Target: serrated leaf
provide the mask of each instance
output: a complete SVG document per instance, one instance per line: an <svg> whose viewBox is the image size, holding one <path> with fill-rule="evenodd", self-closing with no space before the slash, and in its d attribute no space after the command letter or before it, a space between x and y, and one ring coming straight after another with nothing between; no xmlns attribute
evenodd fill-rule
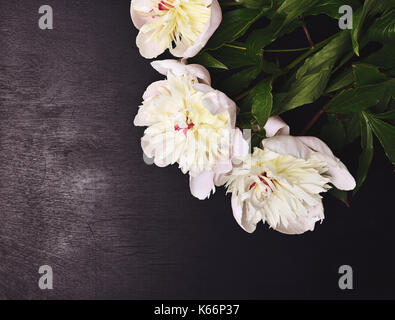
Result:
<svg viewBox="0 0 395 320"><path fill-rule="evenodd" d="M387 77L382 73L380 71L378 67L372 65L360 63L360 64L353 65L353 72L355 84L358 87L365 85L378 83L387 80Z"/></svg>
<svg viewBox="0 0 395 320"><path fill-rule="evenodd" d="M356 183L356 187L353 192L353 194L357 193L360 188L363 184L366 179L373 157L374 153L373 136L371 128L369 125L368 119L363 112L360 115L361 139L361 144L362 152L359 158L359 163L358 167Z"/></svg>
<svg viewBox="0 0 395 320"><path fill-rule="evenodd" d="M205 47L210 50L214 50L220 48L224 43L228 43L232 42L243 35L254 22L262 16L264 10L259 10L243 8L244 9L236 9L228 12L224 14L222 22L220 26L211 38Z"/></svg>
<svg viewBox="0 0 395 320"><path fill-rule="evenodd" d="M207 52L201 52L200 54L192 59L192 62L195 63L200 64L206 67L207 68L212 68L223 69L228 70L228 67L224 64L215 58Z"/></svg>
<svg viewBox="0 0 395 320"><path fill-rule="evenodd" d="M368 85L342 91L339 95L332 99L328 105L328 112L333 113L344 114L361 111L373 106L379 103L382 95L386 93L387 87L386 83L379 83L381 84Z"/></svg>
<svg viewBox="0 0 395 320"><path fill-rule="evenodd" d="M395 127L377 118L372 114L363 112L364 117L368 120L369 125L380 142L387 156L392 163L395 164Z"/></svg>
<svg viewBox="0 0 395 320"><path fill-rule="evenodd" d="M272 90L272 80L271 78L265 79L261 81L252 89L250 93L252 104L252 114L259 125L263 128L267 121L271 113L273 104L273 97L271 92Z"/></svg>

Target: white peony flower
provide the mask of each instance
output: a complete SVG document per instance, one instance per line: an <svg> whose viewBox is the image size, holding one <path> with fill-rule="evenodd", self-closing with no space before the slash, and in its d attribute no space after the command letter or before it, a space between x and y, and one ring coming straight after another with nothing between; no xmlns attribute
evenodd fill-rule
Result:
<svg viewBox="0 0 395 320"><path fill-rule="evenodd" d="M135 126L148 126L141 141L142 149L147 156L154 159L154 163L161 167L177 163L184 174L189 172L191 193L199 199L207 198L214 189L214 175L229 172L232 168L232 159L245 155L248 151L248 144L243 140L240 130L235 130L236 104L224 94L210 87L210 77L208 71L200 65L186 65L175 60L153 61L152 66L162 74L167 75L167 79L153 83L147 89L143 96L143 102L134 121Z"/></svg>
<svg viewBox="0 0 395 320"><path fill-rule="evenodd" d="M190 58L194 56L201 50L218 27L222 19L222 14L220 6L217 0L131 0L131 14L132 20L135 26L139 31L136 42L142 56L146 58L155 58L167 49L176 57Z"/></svg>
<svg viewBox="0 0 395 320"><path fill-rule="evenodd" d="M289 127L278 117L271 117L265 127L268 138L262 141L262 148L255 148L253 154L245 158L242 164L233 168L232 172L221 177L221 183L225 183L228 191L232 193L232 207L234 216L239 225L248 232L255 232L256 224L260 221L267 222L273 229L288 234L300 234L313 229L316 222L324 219L324 211L320 194L330 189L330 183L342 190L351 190L355 188L355 181L342 162L335 157L327 145L317 138L313 137L294 137L289 135Z"/></svg>

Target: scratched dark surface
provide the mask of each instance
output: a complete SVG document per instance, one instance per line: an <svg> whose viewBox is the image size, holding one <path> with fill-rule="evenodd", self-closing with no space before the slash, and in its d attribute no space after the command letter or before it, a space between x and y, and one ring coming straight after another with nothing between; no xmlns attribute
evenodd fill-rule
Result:
<svg viewBox="0 0 395 320"><path fill-rule="evenodd" d="M162 169L144 164L139 142L143 130L132 127L132 122L145 87L159 77L139 55L134 43L137 34L129 20L129 0L53 0L47 2L54 8L54 30L43 31L38 28L38 10L43 1L0 0L0 299L63 299L230 298L234 299L297 298L394 298L395 278L394 240L395 219L393 205L392 169L380 150L376 158L367 184L353 201L350 209L330 197L325 198L327 220L313 232L297 237L284 236L261 225L253 236L243 232L233 220L229 202L221 188L209 201L200 202L191 197L188 191L188 179L174 167ZM346 292L338 289L338 267L347 263L354 268L355 290ZM41 291L38 286L38 267L45 264L52 266L54 273L54 290ZM319 37L323 31L313 27L313 36ZM286 47L298 45L296 40L289 39ZM357 158L350 153L350 162Z"/></svg>

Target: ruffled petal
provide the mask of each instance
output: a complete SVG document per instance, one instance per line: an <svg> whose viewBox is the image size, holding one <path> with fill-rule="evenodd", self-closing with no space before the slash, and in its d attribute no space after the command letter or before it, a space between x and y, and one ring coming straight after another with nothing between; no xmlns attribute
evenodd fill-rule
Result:
<svg viewBox="0 0 395 320"><path fill-rule="evenodd" d="M307 160L311 157L313 153L311 149L309 148L296 137L291 136L287 135L278 135L262 140L262 146L272 151L282 155L290 155L296 158Z"/></svg>
<svg viewBox="0 0 395 320"><path fill-rule="evenodd" d="M341 190L352 190L355 188L356 184L354 177L350 173L344 164L334 155L330 149L324 142L319 139L315 137L297 137L301 142L314 151L314 155L321 160L327 163L328 169L326 173L330 178L333 185L337 188Z"/></svg>
<svg viewBox="0 0 395 320"><path fill-rule="evenodd" d="M241 130L237 127L234 131L233 142L232 159L238 159L240 160L247 156L249 151L249 145L247 141L243 138L243 134Z"/></svg>
<svg viewBox="0 0 395 320"><path fill-rule="evenodd" d="M209 86L204 84L197 84L193 86L195 90L205 93L202 99L202 104L214 115L222 113L228 111L229 113L232 127L236 126L235 125L236 119L236 105L234 101L230 99L227 95L220 91L216 90Z"/></svg>
<svg viewBox="0 0 395 320"><path fill-rule="evenodd" d="M205 84L210 85L211 81L210 75L207 69L200 65L196 64L186 65L185 63L172 59L167 59L165 60L158 60L151 63L152 67L156 70L161 74L167 76L169 71L176 75L181 75L189 73L195 76L200 82Z"/></svg>
<svg viewBox="0 0 395 320"><path fill-rule="evenodd" d="M131 18L134 25L138 30L149 20L149 17L147 17L143 16L143 13L148 13L151 9L151 2L146 0L138 0L136 1L131 1L130 12Z"/></svg>
<svg viewBox="0 0 395 320"><path fill-rule="evenodd" d="M143 100L146 100L158 94L160 88L166 87L167 83L168 83L167 80L159 80L161 81L157 81L148 86L143 95Z"/></svg>
<svg viewBox="0 0 395 320"><path fill-rule="evenodd" d="M244 209L240 204L237 198L237 197L232 195L231 203L233 215L235 219L239 225L242 229L249 233L253 233L256 229L257 222L258 223L261 219L262 218L258 215L260 214L255 214L252 216L248 217L245 210ZM244 202L242 206L245 206Z"/></svg>
<svg viewBox="0 0 395 320"><path fill-rule="evenodd" d="M266 124L264 128L266 132L266 135L268 138L277 135L288 135L290 134L290 130L289 126L279 117L277 116L273 116L268 119Z"/></svg>
<svg viewBox="0 0 395 320"><path fill-rule="evenodd" d="M154 41L150 39L153 32L153 31L145 33L141 31L140 31L136 39L136 43L141 55L145 58L150 59L155 58L161 54L166 50L166 46L160 41Z"/></svg>
<svg viewBox="0 0 395 320"><path fill-rule="evenodd" d="M213 180L214 176L214 173L205 171L199 175L194 177L190 176L190 190L192 195L197 198L201 200L203 200L209 197L211 193L211 192L215 193L215 188Z"/></svg>
<svg viewBox="0 0 395 320"><path fill-rule="evenodd" d="M282 233L292 235L298 234L302 234L308 231L314 231L315 226L316 222L320 221L324 219L324 210L323 205L321 200L317 205L308 208L308 216L303 217L301 216L296 217L296 219L288 222L287 226L281 223L273 229Z"/></svg>

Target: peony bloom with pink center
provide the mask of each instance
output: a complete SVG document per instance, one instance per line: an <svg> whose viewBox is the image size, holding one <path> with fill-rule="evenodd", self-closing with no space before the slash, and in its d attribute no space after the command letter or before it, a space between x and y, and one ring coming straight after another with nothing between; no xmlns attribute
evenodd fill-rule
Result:
<svg viewBox="0 0 395 320"><path fill-rule="evenodd" d="M268 223L270 227L280 232L288 234L301 234L309 230L313 231L316 222L324 220L324 211L321 194L331 188L331 184L341 190L351 190L355 188L355 180L341 161L335 157L327 145L319 139L314 137L296 137L289 135L289 127L278 117L270 117L265 127L268 138L264 139L261 144L261 148L255 148L252 155L247 156L241 164L234 167L231 172L221 177L221 183L225 184L228 192L232 194L232 208L234 216L239 225L247 232L254 232L258 222Z"/></svg>
<svg viewBox="0 0 395 320"><path fill-rule="evenodd" d="M168 48L175 57L189 58L195 56L206 44L220 24L222 19L222 14L220 6L217 0L131 0L131 14L132 20L135 26L139 31L136 42L142 56L149 59L155 58L161 54Z"/></svg>
<svg viewBox="0 0 395 320"><path fill-rule="evenodd" d="M200 199L207 198L214 189L214 175L228 173L232 168L232 161L247 154L249 146L242 136L240 130L235 129L236 113L236 104L223 93L210 87L211 80L208 71L200 65L187 65L175 60L164 60L162 61L155 61L151 64L157 71L166 76L166 80L157 81L149 86L143 96L143 102L134 121L135 126L147 126L141 141L142 148L146 156L153 159L156 165L162 167L177 163L184 174L189 173L190 177L190 188L193 195Z"/></svg>

